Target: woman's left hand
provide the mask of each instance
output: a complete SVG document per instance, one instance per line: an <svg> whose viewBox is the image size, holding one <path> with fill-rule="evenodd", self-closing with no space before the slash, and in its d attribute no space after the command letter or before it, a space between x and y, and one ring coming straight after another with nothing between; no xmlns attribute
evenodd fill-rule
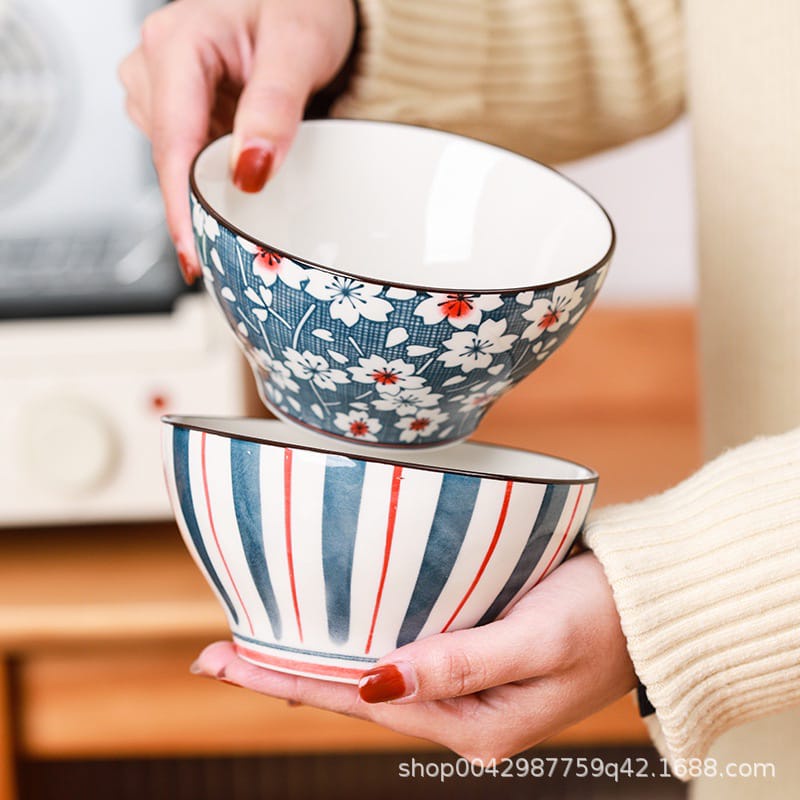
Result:
<svg viewBox="0 0 800 800"><path fill-rule="evenodd" d="M240 660L229 642L218 642L206 648L192 667L194 673L225 680L261 693L370 720L403 733L432 740L471 760L499 760L528 748L602 708L635 687L636 681L610 588L598 560L589 552L569 559L522 598L503 619L478 628L440 634L406 645L384 657L362 677L359 687L294 676L264 669Z"/></svg>

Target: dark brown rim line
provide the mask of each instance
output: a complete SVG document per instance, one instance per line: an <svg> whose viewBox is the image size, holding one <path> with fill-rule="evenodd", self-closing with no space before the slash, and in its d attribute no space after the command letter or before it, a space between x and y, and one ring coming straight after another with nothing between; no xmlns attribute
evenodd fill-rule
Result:
<svg viewBox="0 0 800 800"><path fill-rule="evenodd" d="M507 294L548 289L590 276L609 262L616 248L616 232L612 219L601 203L590 193L573 180L551 166L509 149L458 134L420 125L409 123L343 118L306 121L304 125L334 125L338 122L356 122L370 126L376 125L416 128L478 144L534 163L551 172L570 184L587 197L598 207L608 222L611 235L609 246L602 258L588 269L560 280L527 286L491 289L474 289L464 288L454 289L391 281L367 277L328 265L318 263L296 255L254 237L233 224L215 210L200 191L195 180L195 170L197 162L204 152L219 140L231 135L227 134L207 143L192 160L189 177L191 191L207 213L232 232L259 247L303 265L369 284L387 286L430 293L449 294Z"/></svg>
<svg viewBox="0 0 800 800"><path fill-rule="evenodd" d="M310 445L295 444L240 434L235 434L186 421L187 419L198 418L217 420L222 424L238 421L251 422L274 422L290 426L290 423L277 419L242 417L221 417L194 415L180 415L173 414L161 416L160 421L164 424L210 434L226 438L283 448L288 448L327 455L337 455L362 461L440 473L458 474L477 478L545 485L586 485L599 483L599 476L596 471L577 462L537 451L530 451L508 446L468 440L462 443L471 446L508 450L526 455L540 456L571 465L590 473L589 477L572 479L558 478L548 479L483 472L471 470L417 464L360 454L342 453ZM309 428L321 436L325 435L314 429ZM352 441L343 437L348 442Z"/></svg>

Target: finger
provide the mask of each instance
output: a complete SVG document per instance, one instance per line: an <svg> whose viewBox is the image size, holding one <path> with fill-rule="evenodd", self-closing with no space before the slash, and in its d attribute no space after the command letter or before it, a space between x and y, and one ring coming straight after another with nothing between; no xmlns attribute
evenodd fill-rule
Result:
<svg viewBox="0 0 800 800"><path fill-rule="evenodd" d="M310 34L301 25L275 22L265 13L259 21L252 71L241 95L234 121L231 161L234 184L244 192L259 192L285 157L298 128L309 96L315 86L320 66L322 44L319 38Z"/></svg>
<svg viewBox="0 0 800 800"><path fill-rule="evenodd" d="M318 680L279 672L254 665L239 658L231 642L216 642L205 648L191 667L193 673L228 681L260 693L306 705L323 708L341 713L363 717L367 716L364 705L359 702L356 687L346 684Z"/></svg>
<svg viewBox="0 0 800 800"><path fill-rule="evenodd" d="M514 627L504 620L476 630L460 631L436 635L411 644L397 650L372 669L364 673L359 683L360 696L367 702L376 703L394 700L425 701L452 698L475 693L487 688L530 677L531 673L526 657L528 653L522 641L510 648L498 648L498 643L515 634Z"/></svg>
<svg viewBox="0 0 800 800"><path fill-rule="evenodd" d="M149 137L150 133L150 116L149 112L151 103L149 77L143 53L141 48L137 48L119 64L118 76L126 91L126 110L129 116L139 129Z"/></svg>
<svg viewBox="0 0 800 800"><path fill-rule="evenodd" d="M633 673L610 588L597 559L592 554L581 554L568 560L522 597L503 619L479 628L440 634L407 645L382 659L374 669L365 673L360 683L361 697L373 703L392 699L416 701L462 696L505 684L536 678L537 682L565 675L579 676L584 682L593 683L600 675L606 691L619 695L632 685ZM592 656L599 652L606 654L606 661L599 665Z"/></svg>
<svg viewBox="0 0 800 800"><path fill-rule="evenodd" d="M136 127L148 138L150 138L150 128L149 115L136 103L128 96L125 104L126 112L129 117Z"/></svg>
<svg viewBox="0 0 800 800"><path fill-rule="evenodd" d="M418 702L460 697L509 683L522 681L545 674L557 663L560 646L555 632L560 628L558 620L542 615L536 605L528 603L526 611L478 628L438 634L407 645L387 656L372 669L364 673L359 683L360 696L367 702L376 703L389 701Z"/></svg>
<svg viewBox="0 0 800 800"><path fill-rule="evenodd" d="M360 699L355 686L285 674L248 663L238 657L232 644L220 641L206 647L191 667L191 672L238 685L266 695L371 721L405 734L430 739L460 751L466 749L476 730L463 737L462 711L468 705L465 716L475 720L477 727L484 728L487 721L479 713L480 703L471 698L465 698L455 701L456 705L422 703L402 705L389 704L369 705Z"/></svg>
<svg viewBox="0 0 800 800"><path fill-rule="evenodd" d="M212 101L219 74L218 65L203 57L194 43L187 28L181 33L177 33L162 40L152 38L146 52L152 97L151 106L151 133L153 157L164 199L167 225L176 247L184 274L190 280L199 276L201 272L194 245L188 197L189 172L193 158L207 141Z"/></svg>
<svg viewBox="0 0 800 800"><path fill-rule="evenodd" d="M231 642L217 642L205 648L191 668L192 672L235 684L266 695L287 700L290 704L310 706L369 720L404 734L428 739L444 745L465 757L489 759L494 756L503 757L541 740L547 727L533 724L542 704L550 705L546 693L506 686L496 690L496 696L490 699L473 696L442 703L368 704L361 701L355 687L280 673L249 664L238 657Z"/></svg>

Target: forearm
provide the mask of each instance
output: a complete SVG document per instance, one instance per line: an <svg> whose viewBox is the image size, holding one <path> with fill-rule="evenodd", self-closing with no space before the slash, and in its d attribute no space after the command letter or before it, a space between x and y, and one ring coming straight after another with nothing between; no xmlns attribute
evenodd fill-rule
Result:
<svg viewBox="0 0 800 800"><path fill-rule="evenodd" d="M799 429L781 436L760 439L724 454L684 483L656 498L600 511L588 523L584 538L602 563L613 590L632 661L656 711L650 730L668 759L702 757L714 740L726 730L750 719L800 703L800 433Z"/></svg>

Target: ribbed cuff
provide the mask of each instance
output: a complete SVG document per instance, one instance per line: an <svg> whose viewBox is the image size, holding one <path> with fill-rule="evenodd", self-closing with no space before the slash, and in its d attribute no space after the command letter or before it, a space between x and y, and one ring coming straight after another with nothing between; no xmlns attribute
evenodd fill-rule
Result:
<svg viewBox="0 0 800 800"><path fill-rule="evenodd" d="M731 726L800 703L800 428L782 436L760 439L724 454L682 484L663 494L635 504L606 508L590 518L583 537L601 562L611 583L633 664L656 713L646 720L655 744L669 761L704 756L713 741Z"/></svg>

